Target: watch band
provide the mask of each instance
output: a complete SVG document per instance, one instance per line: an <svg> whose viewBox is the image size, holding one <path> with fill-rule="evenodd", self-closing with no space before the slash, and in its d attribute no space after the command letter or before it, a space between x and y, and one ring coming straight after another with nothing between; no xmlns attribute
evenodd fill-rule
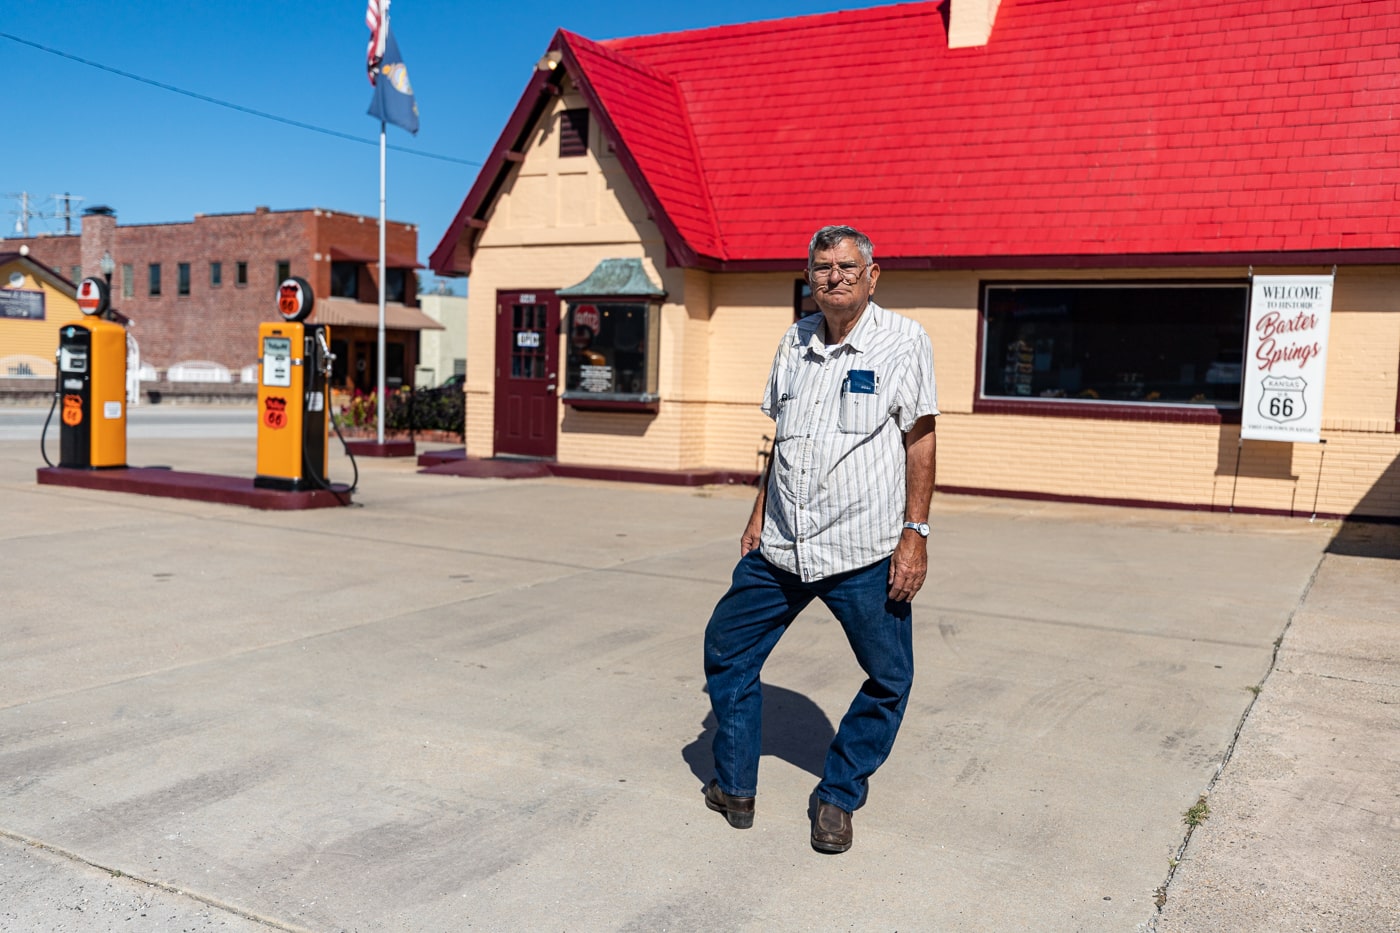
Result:
<svg viewBox="0 0 1400 933"><path fill-rule="evenodd" d="M927 523L904 522L903 528L915 531L922 537L927 538L931 532Z"/></svg>

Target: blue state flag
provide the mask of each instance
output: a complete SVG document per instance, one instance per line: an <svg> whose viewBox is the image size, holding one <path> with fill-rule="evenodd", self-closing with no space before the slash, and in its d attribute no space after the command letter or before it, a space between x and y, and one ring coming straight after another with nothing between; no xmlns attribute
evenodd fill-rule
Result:
<svg viewBox="0 0 1400 933"><path fill-rule="evenodd" d="M392 123L414 134L418 131L419 124L418 111L407 71L394 38L390 29L386 37L384 55L372 72L375 88L367 113L383 122Z"/></svg>

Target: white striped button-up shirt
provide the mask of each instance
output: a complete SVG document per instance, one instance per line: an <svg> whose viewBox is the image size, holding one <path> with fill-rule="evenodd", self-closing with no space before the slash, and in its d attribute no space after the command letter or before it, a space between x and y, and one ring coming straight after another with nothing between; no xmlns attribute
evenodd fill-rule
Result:
<svg viewBox="0 0 1400 933"><path fill-rule="evenodd" d="M921 416L938 415L931 341L917 322L869 303L844 343L828 348L823 315L813 314L794 324L779 343L761 409L777 423L760 548L765 559L808 582L867 566L892 555L902 531L906 501L906 456L902 438Z"/></svg>

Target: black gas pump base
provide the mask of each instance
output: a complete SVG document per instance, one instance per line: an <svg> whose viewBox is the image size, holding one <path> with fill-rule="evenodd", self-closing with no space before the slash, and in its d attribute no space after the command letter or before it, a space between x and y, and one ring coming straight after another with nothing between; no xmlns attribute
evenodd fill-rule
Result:
<svg viewBox="0 0 1400 933"><path fill-rule="evenodd" d="M412 457L416 455L416 443L411 440L387 440L381 444L374 440L349 440L344 442L350 453L356 457L376 457L385 458Z"/></svg>
<svg viewBox="0 0 1400 933"><path fill-rule="evenodd" d="M123 468L96 470L56 467L37 468L37 484L84 488L151 496L209 502L266 510L295 510L347 506L352 503L349 489L335 486L333 491L318 489L292 491L258 488L252 478L185 472L154 468Z"/></svg>

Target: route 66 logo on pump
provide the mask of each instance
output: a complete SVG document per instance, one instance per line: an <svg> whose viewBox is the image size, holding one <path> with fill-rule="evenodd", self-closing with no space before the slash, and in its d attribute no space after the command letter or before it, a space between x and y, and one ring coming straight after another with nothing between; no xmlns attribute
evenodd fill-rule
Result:
<svg viewBox="0 0 1400 933"><path fill-rule="evenodd" d="M1307 383L1302 377L1268 376L1261 381L1261 394L1258 406L1259 414L1266 419L1280 424L1302 418L1307 413L1306 394Z"/></svg>

